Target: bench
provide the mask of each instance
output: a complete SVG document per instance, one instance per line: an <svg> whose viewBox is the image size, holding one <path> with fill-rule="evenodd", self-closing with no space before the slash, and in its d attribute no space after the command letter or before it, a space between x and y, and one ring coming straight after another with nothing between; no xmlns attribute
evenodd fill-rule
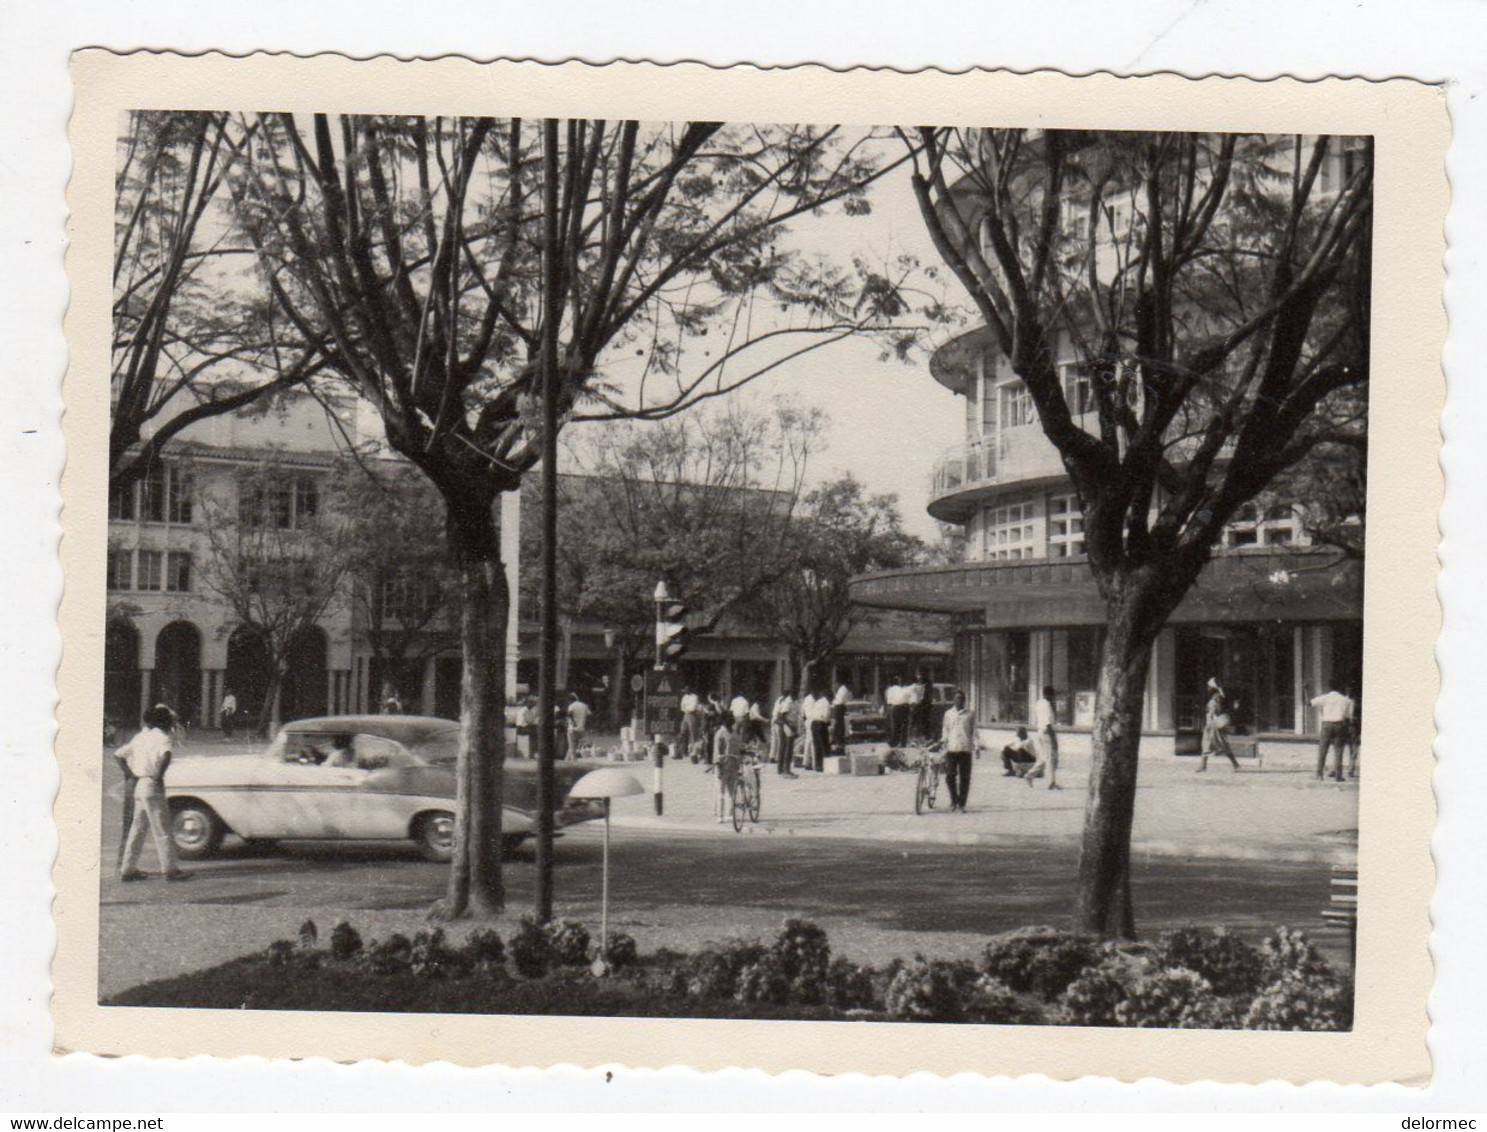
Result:
<svg viewBox="0 0 1487 1132"><path fill-rule="evenodd" d="M1348 934L1350 960L1356 961L1358 872L1356 866L1333 866L1330 884L1331 894L1328 906L1322 910L1321 914L1324 921L1344 929Z"/></svg>

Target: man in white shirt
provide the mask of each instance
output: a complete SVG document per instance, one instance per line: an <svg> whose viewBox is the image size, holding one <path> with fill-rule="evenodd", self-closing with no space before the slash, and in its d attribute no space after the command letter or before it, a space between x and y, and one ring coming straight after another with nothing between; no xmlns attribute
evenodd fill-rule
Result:
<svg viewBox="0 0 1487 1132"><path fill-rule="evenodd" d="M914 683L903 689L907 715L906 728L906 742L916 734L927 740L930 738L927 713L929 705L928 688L924 676L916 676Z"/></svg>
<svg viewBox="0 0 1487 1132"><path fill-rule="evenodd" d="M1051 686L1045 686L1041 698L1035 703L1034 714L1035 731L1039 756L1037 761L1023 777L1029 786L1046 772L1049 778L1048 790L1061 789L1056 780L1059 754L1054 703L1057 691Z"/></svg>
<svg viewBox="0 0 1487 1132"><path fill-rule="evenodd" d="M824 694L811 700L809 709L803 713L811 734L812 764L817 772L824 772L824 760L828 753L830 745L830 725L832 713L831 703Z"/></svg>
<svg viewBox="0 0 1487 1132"><path fill-rule="evenodd" d="M1311 699L1310 704L1319 710L1320 733L1316 774L1317 781L1325 779L1328 751L1336 748L1336 781L1344 782L1343 757L1354 709L1352 698L1330 686L1328 691Z"/></svg>
<svg viewBox="0 0 1487 1132"><path fill-rule="evenodd" d="M137 867L147 833L152 835L163 876L170 880L183 879L190 875L178 868L170 829L169 815L165 795L164 779L172 757L170 732L175 720L173 713L161 704L144 713L145 728L128 743L114 752L114 757L119 760L127 781L133 784L134 807L124 848L119 864L118 879L125 882L143 879L145 874Z"/></svg>
<svg viewBox="0 0 1487 1132"><path fill-rule="evenodd" d="M941 738L946 754L946 777L951 803L951 812L966 812L972 769L972 756L977 740L975 713L966 708L965 694L957 690L952 706L947 709L942 723Z"/></svg>
<svg viewBox="0 0 1487 1132"><path fill-rule="evenodd" d="M832 701L830 710L831 720L831 746L835 754L844 755L846 748L846 706L850 699L850 692L846 684L840 684Z"/></svg>
<svg viewBox="0 0 1487 1132"><path fill-rule="evenodd" d="M1015 741L1004 746L1001 752L1001 757L1004 767L1004 776L1013 777L1022 777L1036 763L1038 751L1036 742L1030 738L1026 727L1018 727L1016 733L1017 737Z"/></svg>
<svg viewBox="0 0 1487 1132"><path fill-rule="evenodd" d="M236 696L232 691L228 689L222 700L220 711L220 724L224 738L232 739L238 708Z"/></svg>
<svg viewBox="0 0 1487 1132"><path fill-rule="evenodd" d="M680 730L681 754L692 756L692 762L700 761L703 752L697 745L702 737L701 732L700 699L689 687L681 697L679 708L682 717Z"/></svg>
<svg viewBox="0 0 1487 1132"><path fill-rule="evenodd" d="M786 777L795 777L792 763L795 735L795 723L791 718L795 707L793 698L786 692L777 699L772 713L773 731L777 773Z"/></svg>
<svg viewBox="0 0 1487 1132"><path fill-rule="evenodd" d="M575 760L580 757L579 751L586 738L587 722L592 710L580 697L577 693L572 693L567 711L567 731L568 739L566 753L566 759Z"/></svg>
<svg viewBox="0 0 1487 1132"><path fill-rule="evenodd" d="M904 709L904 689L895 675L885 690L884 695L886 728L890 747L901 747L907 745L907 737L904 733L905 714Z"/></svg>

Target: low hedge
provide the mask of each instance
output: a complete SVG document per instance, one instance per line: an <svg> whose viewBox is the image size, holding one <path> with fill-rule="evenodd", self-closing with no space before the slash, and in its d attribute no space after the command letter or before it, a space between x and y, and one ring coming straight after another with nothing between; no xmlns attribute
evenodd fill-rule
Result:
<svg viewBox="0 0 1487 1132"><path fill-rule="evenodd" d="M991 937L977 962L916 957L876 970L832 954L827 934L810 921L790 918L772 941L737 939L707 945L691 955L662 950L642 956L629 935L613 933L608 958L612 978L595 978L588 964L597 950L586 927L573 921L543 924L526 917L508 939L480 928L456 946L438 929L366 941L347 923L336 924L323 949L313 924L303 925L297 941L278 940L263 951L207 970L138 987L107 1000L104 1005L730 1018L823 1019L1224 1029L1345 1030L1351 1026L1352 987L1303 935L1281 927L1257 948L1219 928L1181 928L1150 944L1106 942L1049 927L1031 927Z"/></svg>

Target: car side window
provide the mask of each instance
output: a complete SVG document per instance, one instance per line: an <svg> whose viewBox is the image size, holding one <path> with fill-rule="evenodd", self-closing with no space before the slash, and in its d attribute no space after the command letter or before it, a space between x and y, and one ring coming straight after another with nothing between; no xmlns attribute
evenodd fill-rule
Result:
<svg viewBox="0 0 1487 1132"><path fill-rule="evenodd" d="M356 755L355 766L359 769L370 771L390 768L399 769L412 765L412 757L403 745L393 740L381 736L358 734L353 742Z"/></svg>

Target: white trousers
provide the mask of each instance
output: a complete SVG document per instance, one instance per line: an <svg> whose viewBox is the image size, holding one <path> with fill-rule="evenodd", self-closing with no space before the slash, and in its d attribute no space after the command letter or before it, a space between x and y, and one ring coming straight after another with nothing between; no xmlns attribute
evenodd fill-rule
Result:
<svg viewBox="0 0 1487 1132"><path fill-rule="evenodd" d="M137 871L147 832L152 835L162 873L176 872L177 866L173 843L169 832L170 820L163 789L152 780L141 779L136 786L133 814L120 865L121 874Z"/></svg>

